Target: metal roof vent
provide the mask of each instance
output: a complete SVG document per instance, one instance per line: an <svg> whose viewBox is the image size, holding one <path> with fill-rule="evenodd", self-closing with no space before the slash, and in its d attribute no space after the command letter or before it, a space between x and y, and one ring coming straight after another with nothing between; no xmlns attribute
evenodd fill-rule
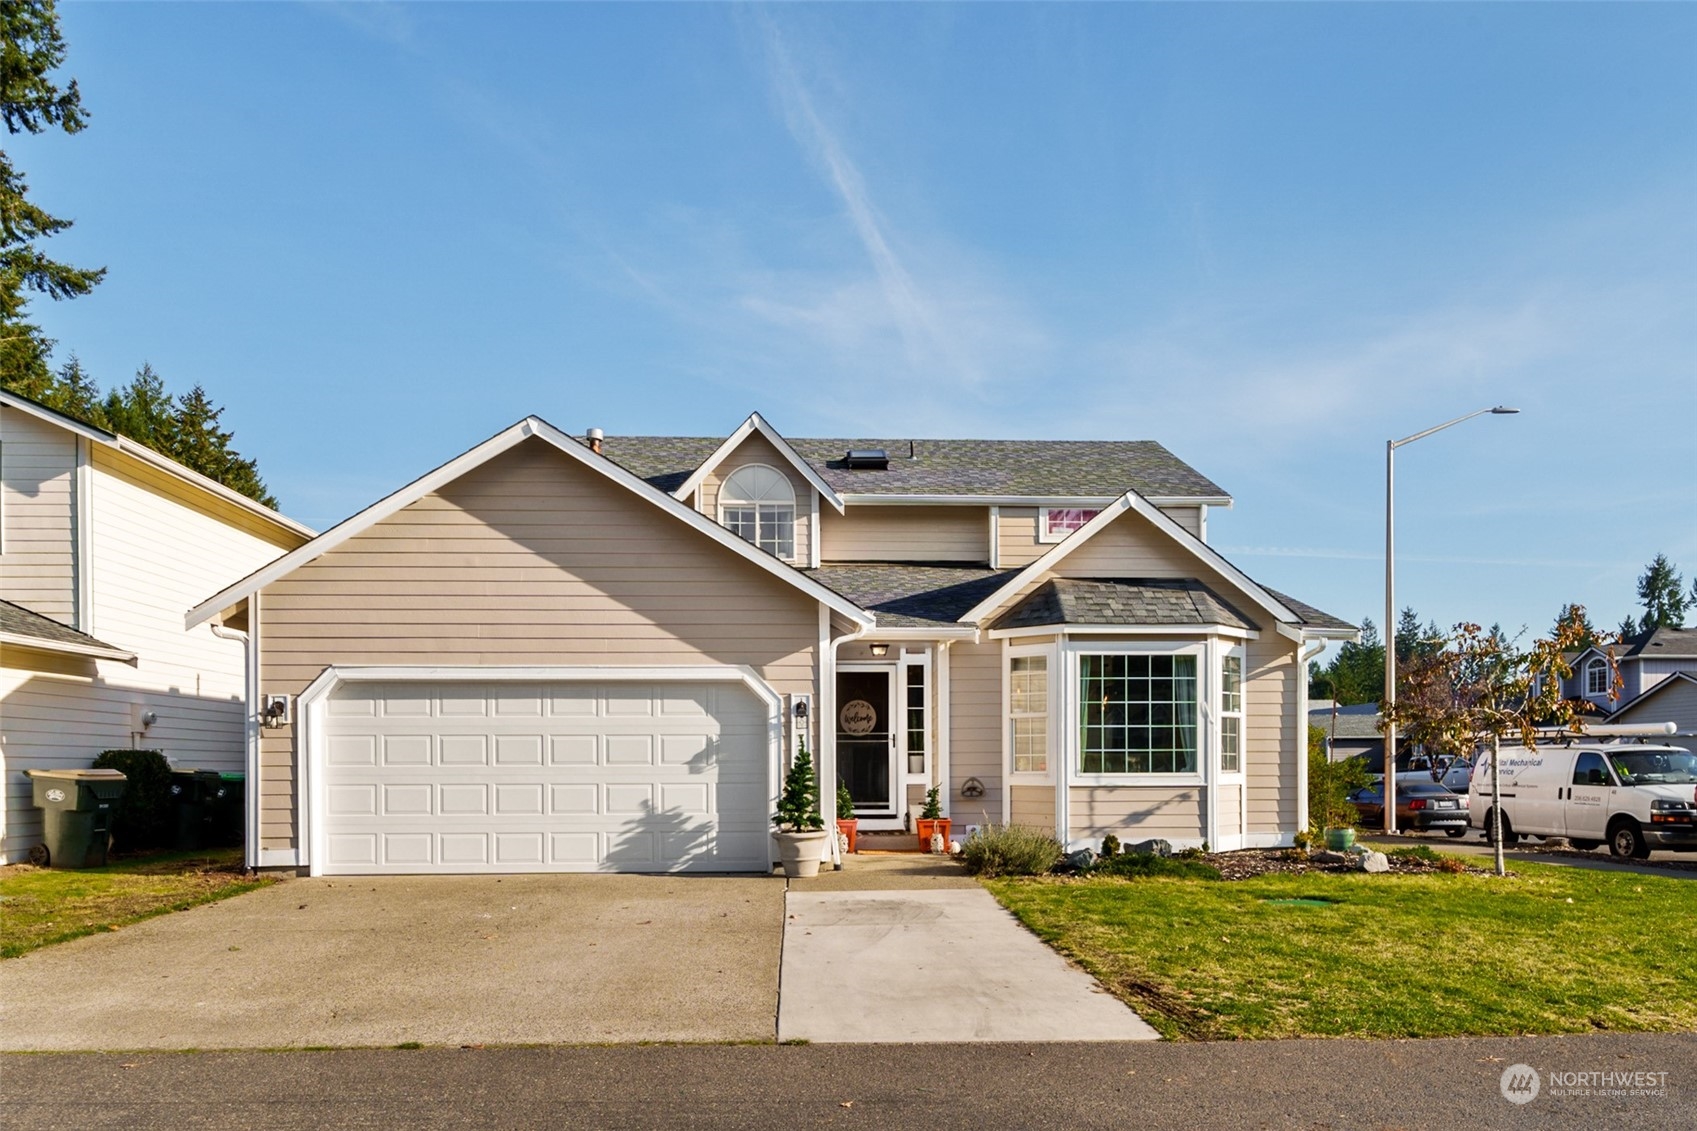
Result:
<svg viewBox="0 0 1697 1131"><path fill-rule="evenodd" d="M887 470L889 466L889 457L885 449L852 449L847 452L844 459L845 467L852 470Z"/></svg>

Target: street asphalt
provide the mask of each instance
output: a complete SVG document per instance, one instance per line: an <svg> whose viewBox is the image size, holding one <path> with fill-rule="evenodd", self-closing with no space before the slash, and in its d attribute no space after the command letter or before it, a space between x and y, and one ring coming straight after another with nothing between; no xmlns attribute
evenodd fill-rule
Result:
<svg viewBox="0 0 1697 1131"><path fill-rule="evenodd" d="M1598 1034L1588 1036L1375 1042L1351 1040L1260 1042L917 1045L683 1046L394 1050L300 1053L13 1055L0 1058L0 1123L10 1131L185 1131L234 1128L319 1131L359 1128L457 1129L792 1128L1051 1128L1072 1131L1179 1128L1426 1129L1488 1128L1589 1131L1612 1126L1649 1131L1697 1127L1697 1035ZM1523 1106L1509 1103L1500 1089L1504 1073L1522 1063L1538 1075L1540 1093ZM1641 1094L1609 1094L1598 1073L1637 1073Z"/></svg>

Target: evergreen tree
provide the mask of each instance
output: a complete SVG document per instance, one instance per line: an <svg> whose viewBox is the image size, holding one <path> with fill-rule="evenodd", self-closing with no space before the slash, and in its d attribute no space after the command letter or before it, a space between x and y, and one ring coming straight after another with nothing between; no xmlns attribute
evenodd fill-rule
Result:
<svg viewBox="0 0 1697 1131"><path fill-rule="evenodd" d="M30 395L27 389L41 385L48 377L47 359L54 344L26 317L30 291L60 300L87 294L104 277L105 269L82 269L51 259L40 246L43 241L71 227L73 222L51 215L28 198L28 184L7 153L0 151L0 386ZM0 117L11 136L23 131L37 135L50 128L74 135L86 126L86 118L75 79L61 89L51 76L63 63L66 50L53 0L4 0L0 5Z"/></svg>
<svg viewBox="0 0 1697 1131"><path fill-rule="evenodd" d="M1601 641L1599 634L1583 607L1570 603L1563 605L1552 628L1552 635L1566 624L1575 623L1579 651L1598 645ZM1578 620L1574 622L1575 609L1578 613Z"/></svg>
<svg viewBox="0 0 1697 1131"><path fill-rule="evenodd" d="M107 423L101 400L101 393L98 385L83 367L78 357L73 354L57 371L49 374L46 383L31 381L33 398L47 407L97 427L105 428Z"/></svg>
<svg viewBox="0 0 1697 1131"><path fill-rule="evenodd" d="M145 362L127 387L114 388L105 398L104 413L111 429L159 451L169 453L176 445L177 425L175 405L162 380Z"/></svg>
<svg viewBox="0 0 1697 1131"><path fill-rule="evenodd" d="M166 453L185 466L274 508L278 505L258 475L256 461L244 458L230 445L234 435L218 425L224 409L213 404L202 386L197 385L177 399L171 446Z"/></svg>
<svg viewBox="0 0 1697 1131"><path fill-rule="evenodd" d="M1639 631L1638 623L1632 616L1626 616L1617 629L1617 633L1623 640L1635 636Z"/></svg>
<svg viewBox="0 0 1697 1131"><path fill-rule="evenodd" d="M1687 604L1683 579L1665 554L1658 553L1638 581L1637 591L1640 602L1645 611L1639 622L1638 631L1648 632L1658 627L1682 628Z"/></svg>
<svg viewBox="0 0 1697 1131"><path fill-rule="evenodd" d="M1344 643L1329 665L1322 669L1311 665L1311 694L1317 698L1332 698L1345 705L1376 701L1383 696L1385 652L1376 626L1370 618L1363 618L1360 642Z"/></svg>

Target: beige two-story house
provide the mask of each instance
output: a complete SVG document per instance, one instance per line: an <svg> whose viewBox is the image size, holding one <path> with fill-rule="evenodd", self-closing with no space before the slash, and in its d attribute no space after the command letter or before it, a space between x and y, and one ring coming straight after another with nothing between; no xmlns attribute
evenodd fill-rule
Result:
<svg viewBox="0 0 1697 1131"><path fill-rule="evenodd" d="M182 609L206 593L307 542L313 531L141 445L0 390L0 775L6 799L0 818L0 864L23 859L41 840L41 811L33 806L28 769L86 768L103 749L157 748L183 767L243 771L247 664L242 643L205 625L185 630Z"/></svg>
<svg viewBox="0 0 1697 1131"><path fill-rule="evenodd" d="M1097 844L1105 834L1225 847L1286 844L1305 823L1306 661L1326 640L1353 636L1353 627L1255 582L1208 545L1208 512L1231 504L1221 489L1154 442L786 439L757 414L726 438L571 436L531 416L194 607L187 624L219 623L244 632L255 655L253 864L327 873L768 869L771 817L783 772L804 745L821 767L824 816L835 817L833 782L846 783L863 827L903 829L932 785L957 826L1008 822L1049 830L1070 845Z"/></svg>

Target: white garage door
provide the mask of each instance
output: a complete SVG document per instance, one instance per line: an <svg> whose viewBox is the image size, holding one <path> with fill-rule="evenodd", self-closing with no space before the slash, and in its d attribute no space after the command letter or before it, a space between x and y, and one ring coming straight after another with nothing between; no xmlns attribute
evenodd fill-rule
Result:
<svg viewBox="0 0 1697 1131"><path fill-rule="evenodd" d="M322 871L329 874L558 871L764 871L768 869L768 708L741 683L607 683L347 683L333 693L325 706Z"/></svg>

